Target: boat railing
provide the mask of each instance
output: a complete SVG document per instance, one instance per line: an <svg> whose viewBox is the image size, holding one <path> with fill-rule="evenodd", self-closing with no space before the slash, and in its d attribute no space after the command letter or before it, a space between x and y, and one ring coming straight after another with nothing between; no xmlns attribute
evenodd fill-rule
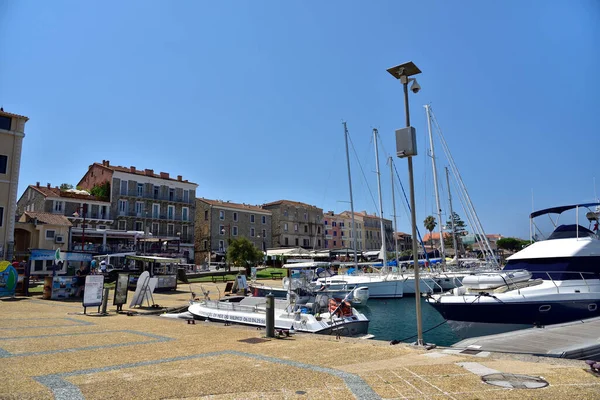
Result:
<svg viewBox="0 0 600 400"><path fill-rule="evenodd" d="M586 286L589 292L591 292L590 286L587 280L585 279L584 274L586 274L591 279L589 276L590 275L596 279L600 279L598 273L591 272L575 271L534 271L537 273L544 273L548 276L549 280L553 283L558 293L560 293L560 286L556 284L554 278L552 278L551 274L568 274L579 275Z"/></svg>

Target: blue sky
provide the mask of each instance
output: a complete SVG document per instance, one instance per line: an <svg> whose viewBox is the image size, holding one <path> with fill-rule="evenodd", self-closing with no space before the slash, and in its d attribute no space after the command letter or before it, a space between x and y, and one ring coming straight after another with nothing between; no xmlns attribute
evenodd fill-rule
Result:
<svg viewBox="0 0 600 400"><path fill-rule="evenodd" d="M419 154L414 160L418 227L435 210L424 104L431 104L486 232L526 237L533 196L535 209L594 200L594 178L600 193L599 123L600 95L600 4L596 0L566 1L433 1L405 2L157 1L103 2L0 0L0 103L6 111L28 115L20 178L19 197L28 183L77 183L91 163L108 159L114 164L165 171L200 184L196 196L256 204L283 199L297 200L338 212L350 209L342 121L347 121L356 154L351 156L355 211L375 212L378 206L372 128L379 129L384 213L389 219L392 212L389 169L385 158L395 154L394 130L404 126L402 87L385 69L412 59L423 72L418 78L422 91L410 97L412 124L417 129ZM395 196L399 230L410 232L410 221L399 195ZM406 160L394 158L403 184L408 187ZM447 165L438 144L438 169ZM465 216L454 191L456 212ZM448 210L445 190L442 208Z"/></svg>

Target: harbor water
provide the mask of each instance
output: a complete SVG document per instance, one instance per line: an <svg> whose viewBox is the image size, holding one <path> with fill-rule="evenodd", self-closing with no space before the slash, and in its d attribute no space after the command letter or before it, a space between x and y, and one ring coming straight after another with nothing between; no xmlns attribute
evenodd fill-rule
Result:
<svg viewBox="0 0 600 400"><path fill-rule="evenodd" d="M386 341L397 340L410 343L416 341L417 334L416 305L414 297L405 297L398 299L369 299L366 305L358 310L363 313L370 319L369 328L369 334L375 335L373 339ZM423 336L425 342L443 346L449 346L458 342L460 338L454 333L441 315L421 297L421 302ZM440 325L428 332L425 331L436 326Z"/></svg>

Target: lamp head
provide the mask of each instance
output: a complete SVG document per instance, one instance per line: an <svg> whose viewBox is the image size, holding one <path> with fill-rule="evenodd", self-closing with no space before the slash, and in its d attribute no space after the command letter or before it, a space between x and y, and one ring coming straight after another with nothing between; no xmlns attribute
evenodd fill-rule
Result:
<svg viewBox="0 0 600 400"><path fill-rule="evenodd" d="M421 90L421 87L416 80L417 79L412 79L413 82L410 89L411 89L412 92L416 94L417 93Z"/></svg>

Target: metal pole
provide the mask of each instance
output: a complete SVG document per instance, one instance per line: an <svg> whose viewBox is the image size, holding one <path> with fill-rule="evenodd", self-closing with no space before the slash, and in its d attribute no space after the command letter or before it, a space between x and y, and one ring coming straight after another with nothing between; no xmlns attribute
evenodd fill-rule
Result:
<svg viewBox="0 0 600 400"><path fill-rule="evenodd" d="M440 239L440 250L442 261L442 268L445 268L445 249L443 235L442 210L441 210L439 194L437 176L437 171L435 158L433 136L432 138L431 120L429 110L429 105L425 105L428 127L429 138L430 144L432 163L434 185L438 220L438 224Z"/></svg>
<svg viewBox="0 0 600 400"><path fill-rule="evenodd" d="M380 174L379 167L378 144L377 138L378 130L374 128L373 131L375 145L376 161L376 168L378 187L379 198L380 216L380 227L382 240L383 260L383 267L385 268L387 265L387 260L385 234L384 223L383 221L384 217L382 199L381 191Z"/></svg>
<svg viewBox="0 0 600 400"><path fill-rule="evenodd" d="M107 306L109 294L109 288L104 288L104 294L102 304L101 314L105 315L108 314L107 311Z"/></svg>
<svg viewBox="0 0 600 400"><path fill-rule="evenodd" d="M275 311L274 302L275 302L273 293L266 294L266 337L273 338L275 337L274 327ZM291 281L290 284L291 287Z"/></svg>
<svg viewBox="0 0 600 400"><path fill-rule="evenodd" d="M396 267L399 267L398 253L398 249L397 226L397 222L395 204L394 182L393 159L390 155L389 159L391 178L392 203L393 207L393 220L394 226L393 231L395 247L395 253Z"/></svg>
<svg viewBox="0 0 600 400"><path fill-rule="evenodd" d="M357 254L358 249L357 246L357 242L355 226L355 220L353 202L352 183L351 179L350 166L348 144L348 132L346 122L343 122L344 129L345 145L347 162L347 166L349 183L350 202L351 212L351 220L352 228L351 230L353 238L354 256L354 261L356 265L358 263Z"/></svg>
<svg viewBox="0 0 600 400"><path fill-rule="evenodd" d="M416 314L417 316L417 345L420 346L424 345L423 339L421 307L420 282L419 272L417 239L416 218L413 171L412 156L408 156L408 171L409 175L410 197L411 217L412 233L412 246L414 267L415 287ZM410 120L408 96L408 77L403 76L401 80L403 84L405 105L406 127L410 127Z"/></svg>
<svg viewBox="0 0 600 400"><path fill-rule="evenodd" d="M446 177L448 190L449 201L450 215L451 226L452 232L453 244L454 254L457 261L457 266L458 264L458 252L456 234L453 215L452 201L451 190L449 183L449 176L448 167L445 168L446 173Z"/></svg>

